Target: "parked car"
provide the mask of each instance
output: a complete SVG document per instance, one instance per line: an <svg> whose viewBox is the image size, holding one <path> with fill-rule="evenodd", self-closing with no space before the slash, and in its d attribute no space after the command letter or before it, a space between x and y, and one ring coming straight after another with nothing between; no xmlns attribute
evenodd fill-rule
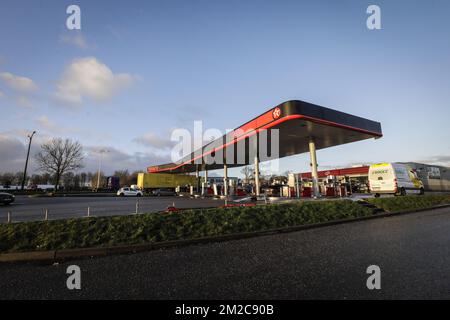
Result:
<svg viewBox="0 0 450 320"><path fill-rule="evenodd" d="M177 193L173 190L171 189L167 189L159 188L161 189L157 189L153 190L152 194L156 196L175 196L176 194Z"/></svg>
<svg viewBox="0 0 450 320"><path fill-rule="evenodd" d="M15 196L9 193L0 192L0 203L5 204L3 205L8 205L15 201Z"/></svg>
<svg viewBox="0 0 450 320"><path fill-rule="evenodd" d="M135 189L127 187L121 187L117 192L117 196L134 196L139 197L143 196L143 192L141 190L137 189Z"/></svg>

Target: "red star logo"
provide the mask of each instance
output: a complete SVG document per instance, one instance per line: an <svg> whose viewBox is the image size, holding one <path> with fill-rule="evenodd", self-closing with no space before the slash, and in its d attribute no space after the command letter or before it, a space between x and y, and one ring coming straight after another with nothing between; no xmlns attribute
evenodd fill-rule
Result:
<svg viewBox="0 0 450 320"><path fill-rule="evenodd" d="M281 113L281 109L278 107L274 108L274 109L272 113L273 119L278 119L280 117Z"/></svg>

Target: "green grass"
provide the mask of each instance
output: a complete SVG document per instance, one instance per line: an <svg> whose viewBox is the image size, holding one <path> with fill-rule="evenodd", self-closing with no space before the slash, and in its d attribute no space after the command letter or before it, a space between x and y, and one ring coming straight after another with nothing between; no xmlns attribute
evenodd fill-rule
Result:
<svg viewBox="0 0 450 320"><path fill-rule="evenodd" d="M413 195L400 197L378 198L372 198L368 199L368 201L378 207L390 212L400 212L413 210L430 208L434 206L446 204L450 204L450 194L443 194L439 195L422 195L424 196Z"/></svg>
<svg viewBox="0 0 450 320"><path fill-rule="evenodd" d="M342 219L368 216L373 214L372 210L348 200L335 201L304 202L261 206L186 210L179 213L154 213L135 215L108 217L97 217L62 220L5 224L0 224L0 252L13 252L37 250L50 250L89 247L98 247L122 245L152 243L172 240L191 239L219 235L265 230L274 228L304 225Z"/></svg>

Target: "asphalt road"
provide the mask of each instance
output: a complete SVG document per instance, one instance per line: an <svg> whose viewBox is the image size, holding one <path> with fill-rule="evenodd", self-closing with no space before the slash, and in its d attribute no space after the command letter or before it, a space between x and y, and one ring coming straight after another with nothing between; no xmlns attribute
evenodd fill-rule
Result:
<svg viewBox="0 0 450 320"><path fill-rule="evenodd" d="M53 299L66 298L145 299L383 299L450 299L450 207L437 210L300 231L241 240L199 245L127 255L120 255L75 261L57 265L13 264L0 264L0 298ZM74 264L81 268L81 290L70 291L66 287L66 267ZM381 269L381 290L368 290L366 286L367 277L366 270L369 265L378 265Z"/></svg>
<svg viewBox="0 0 450 320"><path fill-rule="evenodd" d="M117 197L38 197L16 196L16 200L13 204L6 206L0 205L0 222L7 222L7 213L11 212L13 221L17 222L21 221L42 220L44 216L45 209L48 209L49 219L61 219L87 216L87 207L90 207L90 216L97 216L122 215L134 213L136 210L136 201L139 200L139 212L153 212L162 211L174 203L177 208L194 208L219 206L224 204L223 200L203 199L192 199L188 197Z"/></svg>

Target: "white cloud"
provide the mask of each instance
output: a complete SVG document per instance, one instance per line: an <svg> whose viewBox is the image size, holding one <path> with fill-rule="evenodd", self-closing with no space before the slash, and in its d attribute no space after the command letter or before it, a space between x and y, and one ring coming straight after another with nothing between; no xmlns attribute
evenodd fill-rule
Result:
<svg viewBox="0 0 450 320"><path fill-rule="evenodd" d="M448 155L437 155L428 158L424 160L419 160L416 162L423 162L427 164L438 165L449 167L450 167L450 156Z"/></svg>
<svg viewBox="0 0 450 320"><path fill-rule="evenodd" d="M173 147L175 143L168 138L163 138L153 133L148 133L134 139L133 141L145 146L161 149L169 149Z"/></svg>
<svg viewBox="0 0 450 320"><path fill-rule="evenodd" d="M0 98L4 97L5 95L1 90L0 93Z"/></svg>
<svg viewBox="0 0 450 320"><path fill-rule="evenodd" d="M91 130L87 129L81 129L77 127L73 127L65 125L61 125L51 120L47 116L43 115L35 119L38 126L38 131L42 131L52 135L66 135L68 134L73 135L80 136L91 141L100 137L104 137L104 135L97 133L94 134Z"/></svg>
<svg viewBox="0 0 450 320"><path fill-rule="evenodd" d="M60 132L60 129L55 123L50 120L49 120L47 116L41 116L37 118L36 122L42 127L47 130L55 132L56 131Z"/></svg>
<svg viewBox="0 0 450 320"><path fill-rule="evenodd" d="M18 139L9 135L0 132L0 172L18 171L23 169L26 153L26 149L24 144Z"/></svg>
<svg viewBox="0 0 450 320"><path fill-rule="evenodd" d="M28 146L28 135L31 134L32 130L16 129L15 130L0 132L0 172L11 172L22 171L24 167L26 154ZM37 166L34 157L36 153L40 151L41 144L48 142L52 137L38 131L33 138L30 151L29 166L29 174L35 171Z"/></svg>
<svg viewBox="0 0 450 320"><path fill-rule="evenodd" d="M72 45L80 49L85 50L94 48L94 46L90 45L87 41L85 37L80 33L73 35L61 35L59 40L63 43L67 44Z"/></svg>
<svg viewBox="0 0 450 320"><path fill-rule="evenodd" d="M137 152L130 154L109 146L89 146L83 149L88 153L85 159L85 166L84 171L90 171L95 172L98 168L99 150L107 150L108 152L102 154L102 171L107 174L111 174L116 170L123 170L127 169L130 171L146 171L146 168L151 165L169 162L171 157L167 156L165 157L150 153L145 153Z"/></svg>
<svg viewBox="0 0 450 320"><path fill-rule="evenodd" d="M22 92L26 92L28 93L36 91L38 88L37 86L32 79L25 77L14 75L8 72L2 72L4 73L0 73L0 79L9 87L14 90Z"/></svg>
<svg viewBox="0 0 450 320"><path fill-rule="evenodd" d="M55 94L57 101L67 104L75 105L80 104L86 99L98 102L108 101L122 90L132 84L135 79L132 75L124 73L120 74L114 74L110 68L93 57L74 59L65 70L60 80L57 84L57 90Z"/></svg>

